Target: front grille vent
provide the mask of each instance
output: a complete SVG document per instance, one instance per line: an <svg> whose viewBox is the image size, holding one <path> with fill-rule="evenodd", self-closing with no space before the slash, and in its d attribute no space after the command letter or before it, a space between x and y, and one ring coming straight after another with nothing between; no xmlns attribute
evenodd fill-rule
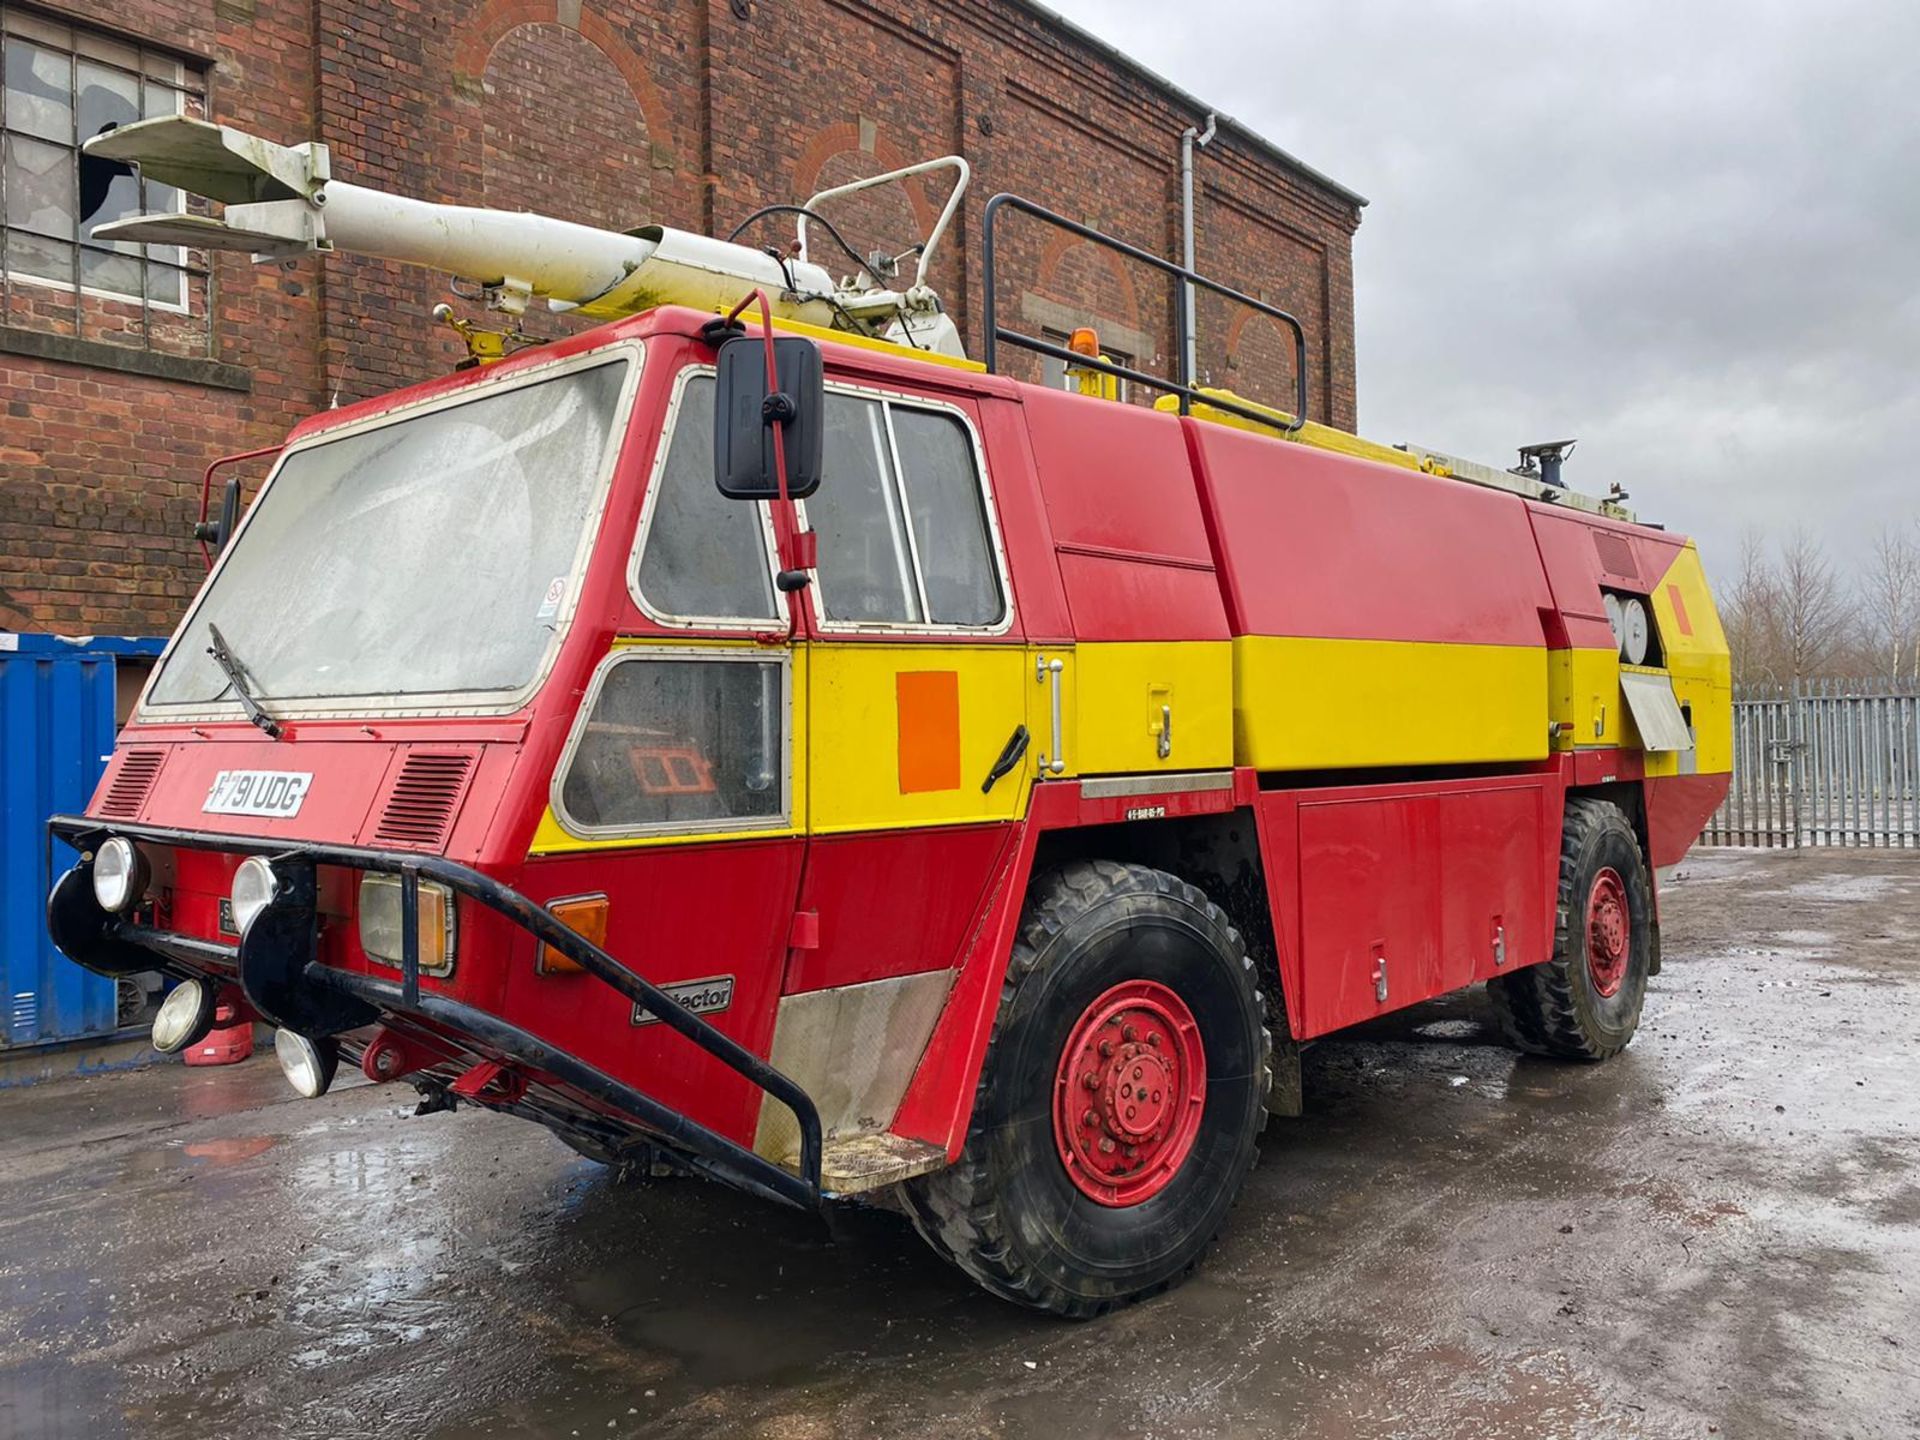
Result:
<svg viewBox="0 0 1920 1440"><path fill-rule="evenodd" d="M1593 533L1594 543L1601 567L1611 575L1636 583L1639 578L1639 572L1632 547L1625 538L1612 532L1596 529Z"/></svg>
<svg viewBox="0 0 1920 1440"><path fill-rule="evenodd" d="M137 819L167 754L165 750L134 750L127 753L108 788L98 811L104 817L120 819Z"/></svg>
<svg viewBox="0 0 1920 1440"><path fill-rule="evenodd" d="M408 753L392 786L373 836L375 845L436 850L444 846L466 789L474 759L469 753L417 751Z"/></svg>

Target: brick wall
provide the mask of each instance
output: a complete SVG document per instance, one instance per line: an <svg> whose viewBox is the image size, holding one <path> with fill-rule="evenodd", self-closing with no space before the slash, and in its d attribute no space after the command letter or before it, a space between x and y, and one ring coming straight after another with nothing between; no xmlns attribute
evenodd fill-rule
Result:
<svg viewBox="0 0 1920 1440"><path fill-rule="evenodd" d="M723 235L754 208L927 157L962 152L975 168L973 190L931 276L977 354L982 295L978 226L987 197L1011 189L1161 255L1179 253L1178 134L1200 119L1173 94L1009 0L207 0L121 0L112 28L204 62L209 112L278 141L327 140L338 176L427 198L532 210L617 229L652 221ZM213 257L210 355L140 355L123 327L74 337L43 316L10 309L0 324L0 629L166 633L205 572L190 535L204 466L216 456L275 443L300 415L440 373L458 356L457 342L429 319L445 281L425 272L352 256L255 267L236 255ZM1311 414L1350 429L1355 422L1351 242L1359 211L1348 198L1228 129L1200 157L1199 268L1297 314L1307 327ZM1002 237L1005 322L1033 332L1091 322L1146 369L1171 373L1175 295L1163 278L1012 218ZM1290 403L1294 370L1292 339L1270 322L1203 299L1198 352L1204 377L1267 402ZM941 178L836 204L830 214L859 249L902 249L926 231L949 185ZM79 21L100 7L63 1L35 8ZM541 316L545 334L571 322Z"/></svg>

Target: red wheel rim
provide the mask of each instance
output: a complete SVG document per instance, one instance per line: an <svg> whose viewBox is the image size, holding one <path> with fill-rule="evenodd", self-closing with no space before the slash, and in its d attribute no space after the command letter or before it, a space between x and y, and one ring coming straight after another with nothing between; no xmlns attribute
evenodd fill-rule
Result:
<svg viewBox="0 0 1920 1440"><path fill-rule="evenodd" d="M1611 997L1619 992L1625 980L1631 952L1631 919L1624 882L1616 870L1607 866L1596 875L1589 897L1586 928L1587 964L1594 989L1602 997Z"/></svg>
<svg viewBox="0 0 1920 1440"><path fill-rule="evenodd" d="M1058 1153L1075 1187L1094 1200L1111 1207L1133 1206L1159 1193L1177 1173L1193 1147L1204 1106L1206 1079L1204 1050L1192 1011L1172 989L1151 980L1131 980L1110 988L1087 1007L1069 1035L1057 1069L1054 1103L1054 1130Z"/></svg>

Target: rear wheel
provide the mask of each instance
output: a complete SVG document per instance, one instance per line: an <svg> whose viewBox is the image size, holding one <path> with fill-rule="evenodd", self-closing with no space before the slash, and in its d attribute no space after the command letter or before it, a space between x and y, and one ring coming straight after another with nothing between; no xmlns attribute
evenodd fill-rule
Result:
<svg viewBox="0 0 1920 1440"><path fill-rule="evenodd" d="M1254 1160L1268 1082L1269 1039L1252 963L1224 913L1192 885L1145 867L1090 860L1067 865L1036 882L1009 965L965 1148L956 1165L906 1186L906 1204L924 1238L991 1292L1022 1305L1083 1319L1163 1290L1189 1273L1215 1237Z"/></svg>
<svg viewBox="0 0 1920 1440"><path fill-rule="evenodd" d="M1548 961L1488 982L1494 1008L1510 1041L1530 1053L1582 1060L1606 1059L1624 1049L1637 1029L1654 949L1653 886L1637 838L1625 814L1614 804L1589 798L1569 799L1563 833L1554 952Z"/></svg>

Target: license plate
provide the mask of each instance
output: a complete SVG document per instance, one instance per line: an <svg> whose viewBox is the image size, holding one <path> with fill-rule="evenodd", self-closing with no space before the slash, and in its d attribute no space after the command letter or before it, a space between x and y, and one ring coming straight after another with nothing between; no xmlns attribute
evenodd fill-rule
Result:
<svg viewBox="0 0 1920 1440"><path fill-rule="evenodd" d="M217 929L222 934L239 937L231 899L223 896L217 899Z"/></svg>
<svg viewBox="0 0 1920 1440"><path fill-rule="evenodd" d="M223 770L216 775L202 807L204 813L243 815L271 818L289 818L298 814L313 777L311 773L253 770Z"/></svg>
<svg viewBox="0 0 1920 1440"><path fill-rule="evenodd" d="M730 1008L734 987L734 978L730 975L664 985L658 987L689 1012L698 1015L716 1013ZM636 1026L659 1023L659 1017L637 1003L633 1009L631 1023Z"/></svg>

